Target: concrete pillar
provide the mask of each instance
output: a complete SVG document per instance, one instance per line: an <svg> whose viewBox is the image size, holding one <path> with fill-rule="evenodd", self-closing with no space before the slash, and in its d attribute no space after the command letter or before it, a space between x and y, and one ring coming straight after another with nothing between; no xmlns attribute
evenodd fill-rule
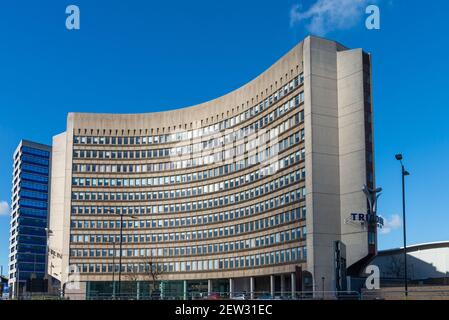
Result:
<svg viewBox="0 0 449 320"><path fill-rule="evenodd" d="M210 295L211 294L213 289L212 288L212 280L208 280L208 295Z"/></svg>
<svg viewBox="0 0 449 320"><path fill-rule="evenodd" d="M140 300L140 281L137 281L136 288L136 296L137 300Z"/></svg>
<svg viewBox="0 0 449 320"><path fill-rule="evenodd" d="M291 288L292 298L294 298L296 293L296 275L293 271L291 274Z"/></svg>
<svg viewBox="0 0 449 320"><path fill-rule="evenodd" d="M282 297L285 293L285 277L283 273L280 277L280 287L281 295Z"/></svg>
<svg viewBox="0 0 449 320"><path fill-rule="evenodd" d="M250 299L253 300L254 300L255 296L254 294L255 284L255 279L254 277L250 277Z"/></svg>
<svg viewBox="0 0 449 320"><path fill-rule="evenodd" d="M233 297L234 289L234 282L232 278L229 278L229 297L231 298Z"/></svg>
<svg viewBox="0 0 449 320"><path fill-rule="evenodd" d="M185 279L183 282L183 299L186 300L187 300L187 282Z"/></svg>
<svg viewBox="0 0 449 320"><path fill-rule="evenodd" d="M270 275L270 293L273 298L275 294L275 277L274 275Z"/></svg>

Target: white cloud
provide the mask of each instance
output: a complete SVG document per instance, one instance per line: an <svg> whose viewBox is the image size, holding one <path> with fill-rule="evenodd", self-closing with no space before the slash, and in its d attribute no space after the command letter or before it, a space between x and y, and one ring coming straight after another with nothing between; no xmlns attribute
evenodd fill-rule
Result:
<svg viewBox="0 0 449 320"><path fill-rule="evenodd" d="M10 211L10 210L8 202L4 201L0 201L0 216L9 215Z"/></svg>
<svg viewBox="0 0 449 320"><path fill-rule="evenodd" d="M395 214L388 218L390 219L386 218L384 220L384 225L382 229L380 229L381 234L388 234L392 231L401 227L402 225L402 221L399 215Z"/></svg>
<svg viewBox="0 0 449 320"><path fill-rule="evenodd" d="M293 27L299 23L304 23L307 30L314 35L323 36L333 30L349 29L357 24L365 14L365 9L367 5L375 3L375 0L316 0L307 10L303 10L302 4L296 4L291 7L290 14L290 26Z"/></svg>

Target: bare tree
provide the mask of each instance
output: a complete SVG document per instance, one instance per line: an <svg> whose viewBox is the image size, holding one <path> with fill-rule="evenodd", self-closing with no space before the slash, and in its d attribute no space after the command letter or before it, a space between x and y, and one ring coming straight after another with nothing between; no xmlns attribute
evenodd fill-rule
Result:
<svg viewBox="0 0 449 320"><path fill-rule="evenodd" d="M150 255L145 258L145 264L144 273L145 277L149 280L150 286L149 290L151 292L157 289L155 286L156 282L164 272L163 268L159 263L158 265L155 258L153 255L151 249L150 251Z"/></svg>
<svg viewBox="0 0 449 320"><path fill-rule="evenodd" d="M129 287L134 288L134 287L138 288L138 281L149 281L149 291L150 297L152 292L153 292L157 289L156 284L157 281L164 272L164 271L161 265L157 263L151 251L150 250L150 255L143 258L144 265L143 269L133 269L132 272L127 273L123 276L128 280L128 282L131 286ZM131 285L135 283L135 286Z"/></svg>

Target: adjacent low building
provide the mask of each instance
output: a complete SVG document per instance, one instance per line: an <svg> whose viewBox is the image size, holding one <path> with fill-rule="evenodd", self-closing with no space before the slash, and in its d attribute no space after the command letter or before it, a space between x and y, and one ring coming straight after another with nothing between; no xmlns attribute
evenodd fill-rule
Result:
<svg viewBox="0 0 449 320"><path fill-rule="evenodd" d="M49 254L48 273L60 281L63 291L73 298L104 298L126 293L144 296L156 292L162 296L185 295L195 292L267 292L273 294L300 291L335 290L346 267L376 254L376 227L357 222L347 223L352 213L368 213L367 202L361 186L375 187L374 169L370 55L359 49L349 49L331 40L308 37L258 77L242 87L224 96L195 106L171 111L143 114L113 114L69 113L67 121L67 131L53 138L53 158L51 190ZM339 247L339 264L334 258Z"/></svg>
<svg viewBox="0 0 449 320"><path fill-rule="evenodd" d="M440 242L436 242L411 245L407 247L407 277L412 285L420 284L435 285L449 285L449 241L444 241ZM404 247L379 251L377 256L369 263L379 267L382 284L390 286L401 285L403 281L405 273L404 254Z"/></svg>

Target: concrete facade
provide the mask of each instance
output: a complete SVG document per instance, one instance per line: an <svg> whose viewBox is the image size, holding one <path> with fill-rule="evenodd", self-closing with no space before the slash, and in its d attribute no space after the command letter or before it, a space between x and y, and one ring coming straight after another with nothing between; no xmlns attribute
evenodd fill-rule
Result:
<svg viewBox="0 0 449 320"><path fill-rule="evenodd" d="M53 139L52 202L50 208L50 228L53 233L50 241L52 268L49 272L63 284L69 281L69 266L78 266L82 282L110 281L117 276L119 222L121 214L125 221L122 257L124 266L123 276L134 274L141 280L146 278L145 265L158 264L164 271L159 276L159 280L168 281L227 279L232 289L275 288L275 281L281 291L303 289L297 269L310 272L313 280L312 290L335 289L334 241L343 241L347 247L347 261L349 265L369 255L368 231L361 226L345 224L345 219L353 212L366 212L366 201L361 190L364 184L374 185L374 167L367 164L368 141L372 141L372 122L366 122L367 95L366 86L366 54L360 49L350 50L333 41L309 36L258 77L242 87L222 97L188 108L149 114L99 114L69 113L66 132ZM253 277L269 277L263 285Z"/></svg>

